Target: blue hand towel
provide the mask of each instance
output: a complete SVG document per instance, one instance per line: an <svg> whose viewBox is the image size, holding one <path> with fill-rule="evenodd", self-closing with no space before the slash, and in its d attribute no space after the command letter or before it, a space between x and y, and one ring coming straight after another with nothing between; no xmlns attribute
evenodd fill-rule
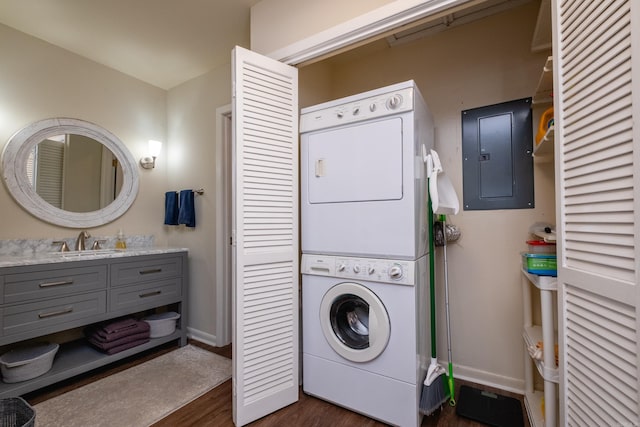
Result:
<svg viewBox="0 0 640 427"><path fill-rule="evenodd" d="M165 215L164 224L169 225L178 225L178 193L174 191L170 191L165 193Z"/></svg>
<svg viewBox="0 0 640 427"><path fill-rule="evenodd" d="M195 193L191 190L181 190L179 197L179 205L178 224L184 224L188 227L195 227L196 223L195 215L194 202L194 197Z"/></svg>

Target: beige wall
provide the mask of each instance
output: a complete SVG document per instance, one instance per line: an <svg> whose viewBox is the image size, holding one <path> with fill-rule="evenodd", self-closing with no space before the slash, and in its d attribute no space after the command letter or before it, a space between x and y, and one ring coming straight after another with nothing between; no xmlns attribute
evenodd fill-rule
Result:
<svg viewBox="0 0 640 427"><path fill-rule="evenodd" d="M333 0L263 0L251 8L251 49L256 52L266 54L299 41L322 31L371 11L386 4L404 1L402 0L351 0L347 1Z"/></svg>
<svg viewBox="0 0 640 427"><path fill-rule="evenodd" d="M188 247L190 251L190 288L189 303L191 312L189 322L190 332L198 334L198 339L211 343L215 341L216 325L216 257L221 255L216 253L216 240L221 230L216 230L216 158L215 147L217 134L216 123L216 109L231 103L231 64L214 69L206 74L174 88L169 91L168 104L168 138L171 142L168 154L172 161L169 170L169 179L173 189L204 188L204 194L196 197L195 205L197 226L193 228L164 226L170 243L174 246Z"/></svg>
<svg viewBox="0 0 640 427"><path fill-rule="evenodd" d="M311 102L319 102L414 78L431 110L436 124L436 147L446 173L452 180L462 203L461 111L472 108L528 97L533 94L548 53L532 54L529 48L537 14L537 1L514 10L447 31L428 38L390 48L381 42L363 49L363 53L352 52L300 69L301 101L313 93ZM453 360L459 376L514 389L523 388L522 300L519 253L527 248L528 227L536 221L554 222L553 164L535 164L536 209L480 211L463 211L449 219L463 232L460 240L448 248ZM446 360L446 334L444 312L443 274L440 270L437 275L438 313L438 344L440 359ZM321 97L315 81L320 81L320 88L331 88ZM441 252L438 248L438 263L442 263ZM301 108L309 104L301 102Z"/></svg>
<svg viewBox="0 0 640 427"><path fill-rule="evenodd" d="M69 138L65 152L65 163L71 167L64 168L64 181L63 202L64 210L79 212L88 212L100 209L102 178L102 157L103 145L88 137L80 135L73 135Z"/></svg>
<svg viewBox="0 0 640 427"><path fill-rule="evenodd" d="M166 92L0 24L0 51L3 55L0 70L0 149L4 147L11 135L26 125L38 120L55 117L71 117L93 122L109 130L121 139L137 160L144 154L149 139L166 140ZM167 184L167 155L159 158L157 169L150 171L140 170L140 192L132 207L116 222L88 230L94 236L115 236L121 227L126 234L153 234L161 245L167 242L162 234L163 206L162 194ZM70 237L78 234L78 230L50 225L30 215L14 202L3 184L0 188L0 239Z"/></svg>
<svg viewBox="0 0 640 427"><path fill-rule="evenodd" d="M198 332L200 338L214 343L215 337L215 169L214 143L216 138L215 121L215 108L231 103L230 64L176 87L167 92L0 24L0 50L3 58L0 70L0 150L12 134L27 124L40 119L60 116L78 118L99 124L119 137L137 160L145 154L149 138L164 141L163 150L153 170L138 169L140 180L139 193L133 205L123 216L112 223L88 230L93 236L115 236L120 228L127 234L155 236L156 244L188 248L190 265L189 314L187 325ZM50 225L30 215L15 203L4 186L0 186L0 239L69 237L77 235L79 230ZM205 188L204 196L197 196L195 205L197 226L193 228L164 226L164 192L189 188Z"/></svg>
<svg viewBox="0 0 640 427"><path fill-rule="evenodd" d="M144 154L148 138L167 142L154 170L140 170L140 192L132 208L116 222L90 230L94 235L114 235L120 227L128 234L154 234L158 243L190 248L191 276L189 326L208 334L215 334L215 237L214 172L215 109L230 102L230 67L222 67L166 92L4 26L0 26L0 51L4 55L0 72L0 148L22 126L43 118L58 116L74 117L94 122L116 134L127 146L136 160ZM416 80L436 119L437 148L446 170L462 197L460 110L531 96L546 55L529 53L537 1L516 10L393 49L370 50L364 58L320 63L301 69L300 107L411 78ZM537 221L553 222L552 168L550 164L536 166L536 209L462 212L451 220L462 229L462 239L449 249L454 359L460 375L515 388L521 387L523 355L521 335L522 309L518 252L524 250L529 225ZM24 212L1 186L0 191L0 239L54 237L77 235L77 230L49 225ZM206 193L196 199L197 228L191 230L162 226L164 191L203 187ZM310 23L299 20L301 26L295 30L279 21L303 11L310 3L287 0L267 1L260 12L269 26L260 27L252 21L252 43L273 28L287 28L292 41L311 32ZM349 2L353 7L340 6L341 14L318 19L322 29L372 7L389 2L381 0L377 2ZM439 324L439 343L441 358L446 348L442 307L440 303ZM280 48L289 43L284 38L269 43ZM439 281L439 296L444 295Z"/></svg>

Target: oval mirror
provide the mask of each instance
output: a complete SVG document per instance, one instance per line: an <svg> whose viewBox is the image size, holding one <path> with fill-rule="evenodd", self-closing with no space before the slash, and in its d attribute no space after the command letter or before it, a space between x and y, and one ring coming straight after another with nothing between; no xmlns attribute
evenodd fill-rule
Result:
<svg viewBox="0 0 640 427"><path fill-rule="evenodd" d="M2 152L2 172L5 184L14 199L27 211L38 218L53 224L74 228L87 228L107 224L124 214L136 198L139 184L136 163L124 144L115 135L95 124L78 119L54 118L36 122L24 128L11 137Z"/></svg>

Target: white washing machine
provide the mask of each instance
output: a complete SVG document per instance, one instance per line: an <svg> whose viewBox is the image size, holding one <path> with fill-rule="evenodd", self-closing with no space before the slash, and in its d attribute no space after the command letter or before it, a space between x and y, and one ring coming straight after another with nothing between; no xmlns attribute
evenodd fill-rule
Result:
<svg viewBox="0 0 640 427"><path fill-rule="evenodd" d="M433 119L414 81L401 83L303 109L300 120L301 144L301 195L302 253L348 255L413 260L422 257L427 252L426 193L426 179L423 152L429 152L434 142Z"/></svg>
<svg viewBox="0 0 640 427"><path fill-rule="evenodd" d="M426 256L414 261L302 254L302 284L303 388L304 392L389 424L404 426L416 426L420 425L419 401L430 353L428 329L429 325L425 308L428 303L428 282Z"/></svg>

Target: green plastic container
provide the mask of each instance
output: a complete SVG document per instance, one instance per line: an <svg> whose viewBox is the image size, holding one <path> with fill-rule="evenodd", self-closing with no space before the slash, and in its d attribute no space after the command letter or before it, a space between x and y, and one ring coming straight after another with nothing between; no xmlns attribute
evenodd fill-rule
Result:
<svg viewBox="0 0 640 427"><path fill-rule="evenodd" d="M522 253L523 268L530 273L543 276L557 276L557 259L555 254L542 254Z"/></svg>

